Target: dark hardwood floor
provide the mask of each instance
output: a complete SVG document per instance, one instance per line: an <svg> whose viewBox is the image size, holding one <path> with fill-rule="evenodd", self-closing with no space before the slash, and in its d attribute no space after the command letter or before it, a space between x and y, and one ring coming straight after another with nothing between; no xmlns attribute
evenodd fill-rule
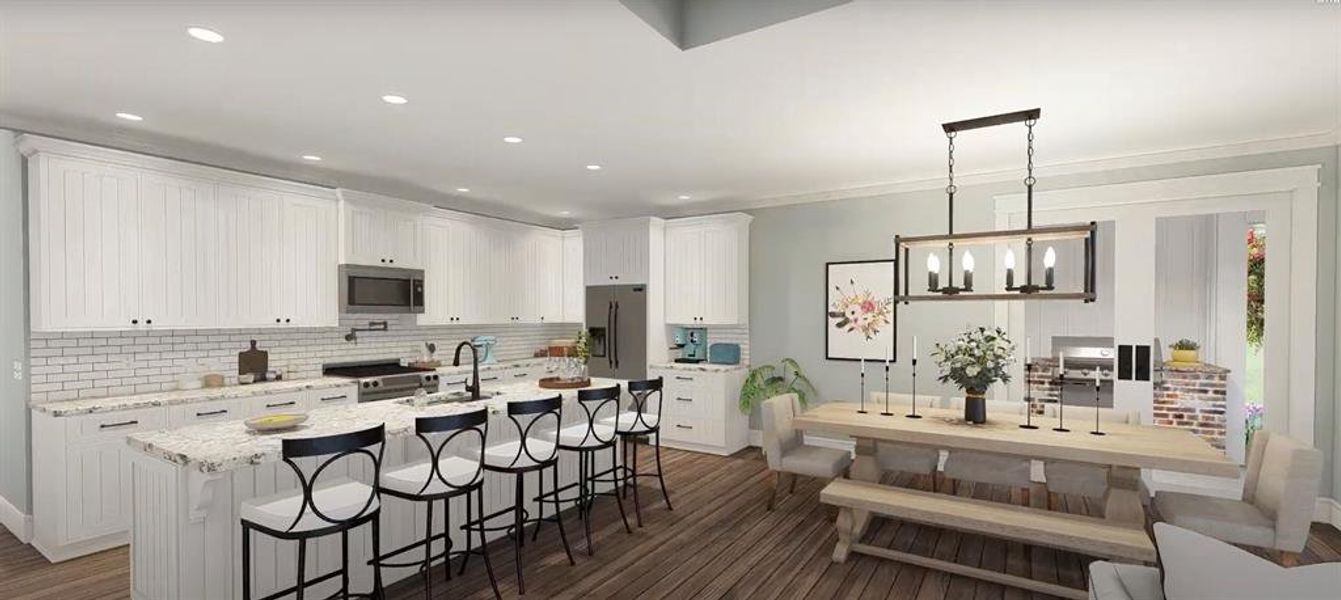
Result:
<svg viewBox="0 0 1341 600"><path fill-rule="evenodd" d="M575 517L569 519L577 567L568 566L553 526L542 531L539 542L525 546L527 598L697 598L1011 599L1030 597L1027 592L859 555L840 565L829 561L835 539L831 510L817 502L821 481L801 479L794 495L783 496L775 512L765 511L769 477L758 450L749 450L727 458L669 450L664 452L674 511L667 512L655 487L642 487L644 527L629 535L623 531L613 499L601 498L594 513L595 557L587 557ZM884 519L875 521L867 535L876 544L1076 586L1083 585L1085 557L1022 544ZM0 598L11 600L45 598L72 600L128 597L127 551L122 548L52 566L0 527ZM492 598L482 564L475 558L464 576L434 584L436 598ZM1315 524L1301 563L1341 561L1341 532L1330 526ZM494 544L492 555L505 597L516 597L510 545ZM423 597L419 580L408 580L389 589L389 596L398 600ZM959 493L1001 500L1010 498L1010 490L963 485ZM1066 498L1064 508L1074 512L1088 511L1085 501Z"/></svg>

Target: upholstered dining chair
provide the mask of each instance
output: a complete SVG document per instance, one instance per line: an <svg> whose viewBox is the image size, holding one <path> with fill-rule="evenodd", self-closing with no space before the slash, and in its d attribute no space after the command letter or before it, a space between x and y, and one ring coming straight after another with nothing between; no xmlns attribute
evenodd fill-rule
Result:
<svg viewBox="0 0 1341 600"><path fill-rule="evenodd" d="M1072 495L1090 498L1102 498L1107 494L1109 467L1087 463L1058 460L1043 460L1045 485L1047 492L1047 506L1049 510L1056 510L1057 495ZM1101 423L1129 424L1139 424L1139 411L1120 411L1112 409L1099 409L1099 419ZM1049 418L1056 418L1057 408L1055 404L1047 404L1045 411ZM1088 423L1092 413L1087 409L1083 411L1084 422ZM1143 492L1140 497L1145 498L1149 495Z"/></svg>
<svg viewBox="0 0 1341 600"><path fill-rule="evenodd" d="M941 451L935 448L894 442L876 442L876 461L882 471L897 471L925 477L932 491L937 491L937 484ZM891 411L899 415L911 410L913 398L910 394L896 393L887 393ZM936 407L941 404L941 398L932 396L922 396L917 399L918 410ZM870 392L870 403L875 406L868 410L876 411L883 410L886 392ZM893 410L895 406L899 406L898 411Z"/></svg>
<svg viewBox="0 0 1341 600"><path fill-rule="evenodd" d="M794 491L796 475L801 475L826 479L832 479L844 474L852 462L851 454L846 451L805 444L801 432L795 429L793 422L798 400L795 393L776 396L765 401L761 406L763 447L768 467L775 474L768 502L768 509L772 510L784 473L790 477L790 491Z"/></svg>
<svg viewBox="0 0 1341 600"><path fill-rule="evenodd" d="M1228 542L1277 550L1283 566L1293 566L1308 539L1322 468L1322 452L1283 435L1260 430L1253 435L1241 500L1162 491L1155 494L1153 503L1162 521Z"/></svg>
<svg viewBox="0 0 1341 600"><path fill-rule="evenodd" d="M943 466L944 477L951 485L950 493L958 495L959 480L1004 486L1021 490L1021 504L1028 506L1031 502L1031 490L1035 485L1031 478L1033 460L1017 456L965 450L950 450ZM1023 415L1027 405L1022 402L987 400L986 405L989 421L994 414ZM952 397L946 401L945 406L950 409L962 411L964 407L964 398Z"/></svg>

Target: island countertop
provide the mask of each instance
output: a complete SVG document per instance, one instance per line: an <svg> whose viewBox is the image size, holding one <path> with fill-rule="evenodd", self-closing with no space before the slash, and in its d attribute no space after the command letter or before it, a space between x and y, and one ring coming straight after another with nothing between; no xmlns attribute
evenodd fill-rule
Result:
<svg viewBox="0 0 1341 600"><path fill-rule="evenodd" d="M309 420L297 429L269 434L258 434L247 429L242 420L225 421L193 425L177 429L135 433L127 436L127 443L136 451L180 465L192 467L206 473L226 471L246 465L254 465L281 460L282 439L325 436L361 430L385 423L387 438L413 435L416 417L456 414L486 407L493 413L499 413L508 402L531 400L561 394L567 402L575 399L577 390L548 390L531 382L505 385L486 390L496 396L478 401L457 402L418 407L404 399L382 401L315 409L308 412ZM587 389L607 387L622 383L618 380L594 378Z"/></svg>

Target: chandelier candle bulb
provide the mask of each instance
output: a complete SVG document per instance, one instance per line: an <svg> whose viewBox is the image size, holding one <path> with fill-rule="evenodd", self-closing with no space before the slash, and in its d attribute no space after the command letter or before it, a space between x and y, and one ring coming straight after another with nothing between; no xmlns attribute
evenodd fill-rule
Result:
<svg viewBox="0 0 1341 600"><path fill-rule="evenodd" d="M1054 268L1056 261L1056 254L1054 249L1050 245L1047 249L1044 256L1045 276L1044 288L1050 288L1054 287Z"/></svg>
<svg viewBox="0 0 1341 600"><path fill-rule="evenodd" d="M1004 265L1006 270L1005 277L1005 287L1008 289L1014 288L1014 280L1015 258L1013 250L1008 248L1006 251L1004 258Z"/></svg>
<svg viewBox="0 0 1341 600"><path fill-rule="evenodd" d="M938 256L934 252L928 255L927 263L928 275L928 291L935 291L939 289L938 281L940 265Z"/></svg>
<svg viewBox="0 0 1341 600"><path fill-rule="evenodd" d="M973 279L975 262L970 252L965 251L961 261L963 272L963 286L965 291L971 291L973 288Z"/></svg>
<svg viewBox="0 0 1341 600"><path fill-rule="evenodd" d="M912 346L911 359L915 361L918 357L918 348L917 337L913 335L911 346Z"/></svg>

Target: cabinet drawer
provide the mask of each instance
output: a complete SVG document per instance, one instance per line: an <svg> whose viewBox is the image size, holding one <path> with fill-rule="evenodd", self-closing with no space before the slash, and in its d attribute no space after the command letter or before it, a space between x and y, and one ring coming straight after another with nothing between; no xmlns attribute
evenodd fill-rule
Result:
<svg viewBox="0 0 1341 600"><path fill-rule="evenodd" d="M688 417L700 418L707 414L706 404L710 400L705 395L692 390L682 390L676 391L666 390L664 397L665 406L663 412L667 414Z"/></svg>
<svg viewBox="0 0 1341 600"><path fill-rule="evenodd" d="M705 419L675 414L663 415L664 422L661 427L661 435L665 436L667 439L693 443L702 443L705 438Z"/></svg>
<svg viewBox="0 0 1341 600"><path fill-rule="evenodd" d="M165 424L165 411L161 408L150 408L75 417L76 422L70 424L76 426L80 441L123 437L130 433L164 428Z"/></svg>
<svg viewBox="0 0 1341 600"><path fill-rule="evenodd" d="M222 400L216 401L169 407L169 424L173 427L178 427L205 422L234 420L244 418L241 401L236 400Z"/></svg>
<svg viewBox="0 0 1341 600"><path fill-rule="evenodd" d="M306 392L292 392L256 398L251 400L250 415L259 415L273 413L281 413L307 410L310 406Z"/></svg>
<svg viewBox="0 0 1341 600"><path fill-rule="evenodd" d="M356 403L357 392L355 387L351 386L319 390L314 390L310 392L310 408L321 408L331 406L336 406Z"/></svg>

